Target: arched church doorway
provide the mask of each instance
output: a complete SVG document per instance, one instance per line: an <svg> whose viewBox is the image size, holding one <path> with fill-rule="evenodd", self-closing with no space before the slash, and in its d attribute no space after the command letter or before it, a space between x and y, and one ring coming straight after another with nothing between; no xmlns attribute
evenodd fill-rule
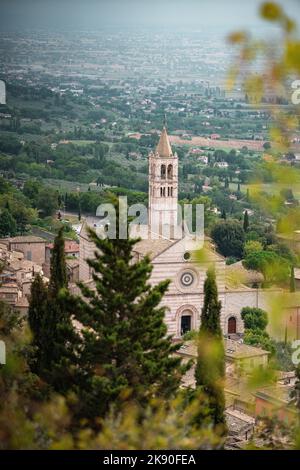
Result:
<svg viewBox="0 0 300 470"><path fill-rule="evenodd" d="M228 320L228 334L236 334L237 330L237 325L236 318L232 316Z"/></svg>
<svg viewBox="0 0 300 470"><path fill-rule="evenodd" d="M180 323L180 328L181 336L182 336L186 333L191 330L192 326L192 314L188 312L183 312L185 313L181 316Z"/></svg>

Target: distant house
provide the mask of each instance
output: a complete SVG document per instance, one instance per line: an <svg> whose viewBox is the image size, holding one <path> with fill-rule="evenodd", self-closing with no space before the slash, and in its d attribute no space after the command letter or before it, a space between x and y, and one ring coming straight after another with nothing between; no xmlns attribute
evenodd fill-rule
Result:
<svg viewBox="0 0 300 470"><path fill-rule="evenodd" d="M232 407L228 407L225 412L226 421L228 429L228 437L226 443L226 450L239 448L239 443L242 445L247 441L253 436L255 423L255 418L236 409Z"/></svg>
<svg viewBox="0 0 300 470"><path fill-rule="evenodd" d="M14 309L18 311L21 315L25 315L28 313L29 303L28 299L26 296L22 296L16 303L14 306Z"/></svg>
<svg viewBox="0 0 300 470"><path fill-rule="evenodd" d="M16 283L9 283L4 285L0 286L0 300L7 303L8 304L13 307L14 307L21 297L22 295L21 291Z"/></svg>
<svg viewBox="0 0 300 470"><path fill-rule="evenodd" d="M247 378L254 369L267 367L268 362L269 352L255 347L246 345L239 341L225 338L224 343L226 367L226 376L224 389L226 406L226 410L230 410L230 413L236 416L241 413L254 417L255 413L255 397L248 385ZM197 346L195 341L187 341L176 353L182 357L184 364L192 359L194 364L185 375L182 380L182 387L195 387L195 364L197 356ZM245 431L245 435L250 436L249 432L252 428L240 422L241 428ZM235 421L232 417L228 417L230 422ZM252 424L251 420L246 419L248 423ZM245 419L241 416L243 422Z"/></svg>
<svg viewBox="0 0 300 470"><path fill-rule="evenodd" d="M68 280L71 283L77 283L79 280L79 261L77 258L71 259L68 258L66 261L67 272Z"/></svg>
<svg viewBox="0 0 300 470"><path fill-rule="evenodd" d="M224 345L226 365L226 369L230 370L231 373L235 372L248 374L257 368L265 368L268 364L269 352L262 349L244 344L241 340L235 340L228 338L224 338ZM177 353L184 358L197 360L197 345L195 341L187 341L182 346Z"/></svg>
<svg viewBox="0 0 300 470"><path fill-rule="evenodd" d="M213 189L212 186L204 185L202 187L202 191L204 192L208 192L212 190Z"/></svg>
<svg viewBox="0 0 300 470"><path fill-rule="evenodd" d="M292 401L290 395L292 388L282 385L277 385L260 389L255 394L255 418L263 417L274 418L288 425L294 425L298 419L298 411Z"/></svg>
<svg viewBox="0 0 300 470"><path fill-rule="evenodd" d="M206 165L208 164L208 157L204 155L202 155L198 157L197 160L203 164Z"/></svg>
<svg viewBox="0 0 300 470"><path fill-rule="evenodd" d="M18 251L23 253L25 259L33 262L42 266L45 261L45 247L46 243L44 239L36 236L28 235L30 236L19 236L3 239L2 238L1 243L6 245L9 251Z"/></svg>
<svg viewBox="0 0 300 470"><path fill-rule="evenodd" d="M66 257L71 260L75 258L75 260L79 258L79 245L77 242L70 240L65 240L64 249ZM53 249L53 243L50 243L46 245L45 254L45 262L43 266L43 268L45 275L49 277L50 273L50 269L51 253ZM73 275L70 276L73 277Z"/></svg>
<svg viewBox="0 0 300 470"><path fill-rule="evenodd" d="M244 344L243 342L229 339L225 339L225 354L226 362L234 365L234 369L239 372L250 373L257 368L265 368L268 364L269 357L270 353L267 351L259 348Z"/></svg>
<svg viewBox="0 0 300 470"><path fill-rule="evenodd" d="M229 165L228 164L227 162L223 161L219 162L216 162L214 166L219 168L226 169L227 169Z"/></svg>

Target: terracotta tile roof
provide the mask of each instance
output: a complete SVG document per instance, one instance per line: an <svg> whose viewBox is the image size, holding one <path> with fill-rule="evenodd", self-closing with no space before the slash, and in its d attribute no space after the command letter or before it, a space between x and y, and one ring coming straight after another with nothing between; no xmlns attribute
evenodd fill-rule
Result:
<svg viewBox="0 0 300 470"><path fill-rule="evenodd" d="M142 240L136 243L133 248L133 252L135 252L143 256L144 256L148 255L151 260L175 243L175 241L173 240L165 239L161 238L156 240L148 239Z"/></svg>
<svg viewBox="0 0 300 470"><path fill-rule="evenodd" d="M65 253L70 253L79 252L79 245L77 242L70 240L65 240ZM51 250L52 250L54 245L53 243L50 243L45 246Z"/></svg>
<svg viewBox="0 0 300 470"><path fill-rule="evenodd" d="M292 386L280 385L276 385L274 386L264 387L260 389L255 392L255 396L256 396L265 400L273 403L277 405L283 404L291 406L293 408L292 400L290 395L293 388ZM296 408L294 410L296 413Z"/></svg>

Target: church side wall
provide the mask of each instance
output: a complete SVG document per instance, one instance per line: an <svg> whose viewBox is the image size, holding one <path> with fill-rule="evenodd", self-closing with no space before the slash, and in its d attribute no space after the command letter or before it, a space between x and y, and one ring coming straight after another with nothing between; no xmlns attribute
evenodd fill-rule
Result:
<svg viewBox="0 0 300 470"><path fill-rule="evenodd" d="M85 282L83 281L87 281L91 279L91 271L86 261L88 259L93 259L94 257L95 245L89 241L82 237L80 237L80 241L79 260L79 280Z"/></svg>

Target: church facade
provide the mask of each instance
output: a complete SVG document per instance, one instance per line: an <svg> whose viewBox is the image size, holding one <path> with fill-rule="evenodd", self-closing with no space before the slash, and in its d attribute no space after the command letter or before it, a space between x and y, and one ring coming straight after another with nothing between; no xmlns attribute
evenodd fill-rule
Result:
<svg viewBox="0 0 300 470"><path fill-rule="evenodd" d="M178 227L177 213L178 197L178 157L172 150L165 126L155 151L149 154L149 179L148 220L147 231L149 236L137 243L134 248L134 256L137 261L147 254L151 258L153 269L150 282L154 285L166 279L170 279L169 288L162 301L162 305L166 308L165 322L168 328L168 333L179 339L187 331L199 328L201 315L204 299L204 283L208 267L212 262L215 268L219 295L219 299L222 303L221 324L224 335L243 333L243 322L240 314L243 307L254 307L267 308L268 298L263 290L241 284L235 289L227 286L227 269L224 258L213 250L209 249L209 260L198 262L194 261L193 250L187 250L186 239L175 237L175 233ZM86 258L92 258L94 250L93 244L89 241L85 227L89 225L96 229L102 223L96 218L86 218L80 233L80 265L79 274L80 280L88 283L92 282L90 269L86 262ZM165 234L165 227L169 236Z"/></svg>

